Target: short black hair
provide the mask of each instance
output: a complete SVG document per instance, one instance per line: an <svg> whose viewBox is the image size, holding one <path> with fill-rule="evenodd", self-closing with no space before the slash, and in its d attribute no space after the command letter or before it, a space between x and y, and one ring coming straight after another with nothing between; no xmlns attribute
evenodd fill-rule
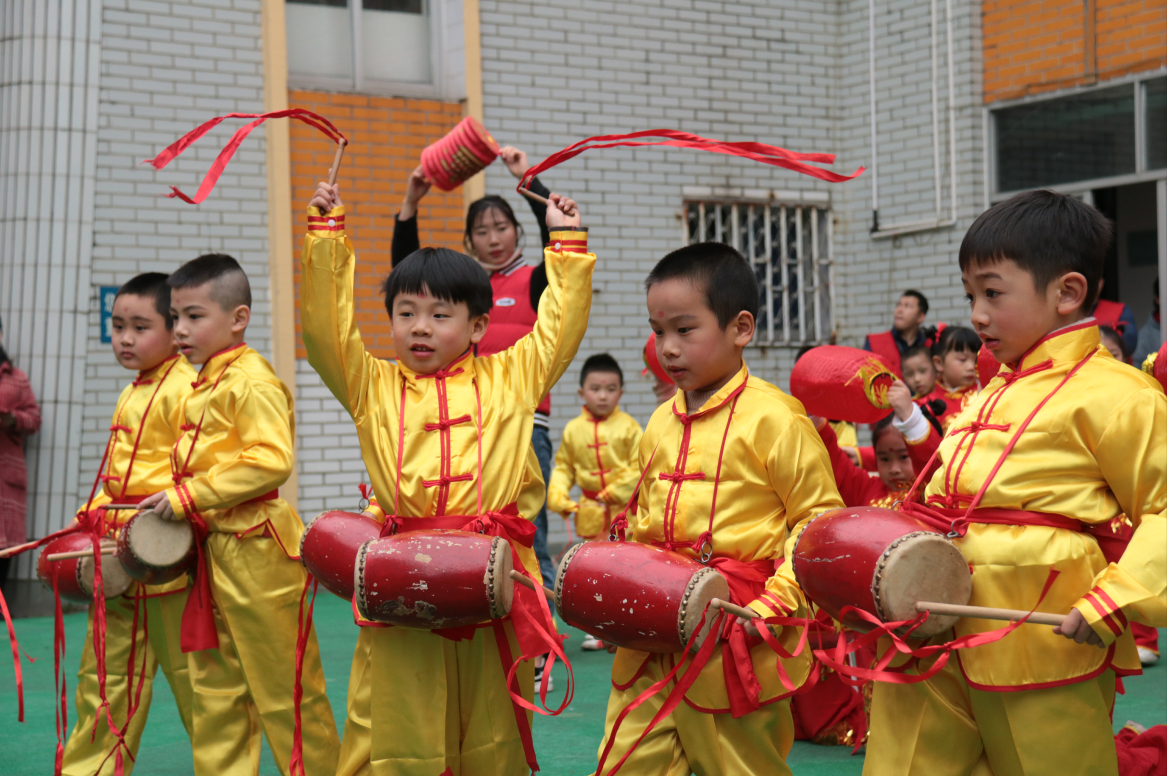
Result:
<svg viewBox="0 0 1167 776"><path fill-rule="evenodd" d="M894 412L870 425L872 447L877 446L879 440L884 434L894 432L901 433L891 424L895 417Z"/></svg>
<svg viewBox="0 0 1167 776"><path fill-rule="evenodd" d="M911 358L923 355L928 359L930 364L933 353L933 349L927 345L915 345L907 350L903 355L901 359L901 363Z"/></svg>
<svg viewBox="0 0 1167 776"><path fill-rule="evenodd" d="M1096 302L1113 233L1113 223L1099 211L1071 196L1046 190L1036 190L1021 193L995 205L980 215L970 227L962 242L959 253L959 267L964 272L974 263L991 264L1010 259L1033 277L1035 288L1040 294L1059 276L1071 272L1081 273L1087 281L1087 291L1082 310L1088 313Z"/></svg>
<svg viewBox="0 0 1167 776"><path fill-rule="evenodd" d="M465 303L469 309L469 316L473 318L489 313L493 305L493 294L489 276L483 268L469 256L450 249L426 247L413 252L395 266L384 282L382 288L386 310L392 318L394 300L400 293L415 294L428 293L439 299L451 303Z"/></svg>
<svg viewBox="0 0 1167 776"><path fill-rule="evenodd" d="M1132 354L1122 337L1113 327L1105 325L1099 325L1100 337L1108 337L1116 341L1119 347L1120 352L1124 359L1129 359Z"/></svg>
<svg viewBox="0 0 1167 776"><path fill-rule="evenodd" d="M168 329L173 329L173 321L170 310L170 293L171 289L166 274L157 272L148 272L137 275L119 287L116 296L127 295L136 296L147 299L153 299L156 312L163 318Z"/></svg>
<svg viewBox="0 0 1167 776"><path fill-rule="evenodd" d="M908 289L902 293L900 298L911 297L917 300L919 312L926 315L929 309L929 304L927 299L923 293L914 289Z"/></svg>
<svg viewBox="0 0 1167 776"><path fill-rule="evenodd" d="M609 353L599 353L588 357L585 361L581 370L580 379L581 388L585 383L587 376L593 373L615 373L619 378L621 388L624 384L624 378L622 370L616 360Z"/></svg>
<svg viewBox="0 0 1167 776"><path fill-rule="evenodd" d="M944 329L933 349L933 354L942 358L951 352L965 352L977 355L982 345L981 339L972 329L961 326L949 326Z"/></svg>
<svg viewBox="0 0 1167 776"><path fill-rule="evenodd" d="M748 312L756 319L758 315L760 291L756 275L744 256L731 246L717 242L706 242L690 245L672 252L660 260L646 278L645 285L646 290L659 283L673 279L686 279L703 292L707 306L716 316L722 329L742 311Z"/></svg>
<svg viewBox="0 0 1167 776"><path fill-rule="evenodd" d="M252 299L249 282L246 274L236 259L226 254L213 253L200 256L184 264L167 278L170 289L183 289L212 284L209 295L215 301L227 312L239 306L251 307Z"/></svg>

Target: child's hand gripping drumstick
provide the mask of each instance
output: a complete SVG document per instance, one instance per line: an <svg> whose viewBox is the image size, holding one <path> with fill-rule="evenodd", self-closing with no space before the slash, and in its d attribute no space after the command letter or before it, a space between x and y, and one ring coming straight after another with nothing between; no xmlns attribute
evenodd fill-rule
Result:
<svg viewBox="0 0 1167 776"><path fill-rule="evenodd" d="M568 198L552 192L547 201L548 207L545 219L546 226L551 230L581 226L581 215L577 203Z"/></svg>

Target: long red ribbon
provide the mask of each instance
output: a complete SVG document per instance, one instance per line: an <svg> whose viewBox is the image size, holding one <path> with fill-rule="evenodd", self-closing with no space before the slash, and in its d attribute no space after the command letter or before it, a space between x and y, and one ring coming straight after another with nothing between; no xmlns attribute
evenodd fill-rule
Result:
<svg viewBox="0 0 1167 776"><path fill-rule="evenodd" d="M290 776L304 776L305 770L303 759L302 714L301 707L303 695L303 665L308 641L313 625L313 613L318 587L317 581L309 572L306 576L299 604L298 623L295 658L295 671L293 697L294 709L294 725L293 744L290 756L289 769ZM307 606L307 616L305 617L305 600L309 586L313 590Z"/></svg>
<svg viewBox="0 0 1167 776"><path fill-rule="evenodd" d="M143 161L158 170L163 168L209 131L228 118L243 118L256 119L237 130L210 168L193 198L186 195L175 186L171 186L172 192L166 196L172 198L176 197L190 204L199 204L209 195L235 152L251 131L269 119L288 118L297 120L316 128L335 142L347 141L344 135L327 119L313 112L299 108L284 110L260 114L233 113L213 118L181 137L152 159Z"/></svg>
<svg viewBox="0 0 1167 776"><path fill-rule="evenodd" d="M621 147L664 146L693 149L735 156L786 169L830 182L844 182L860 175L867 168L859 167L851 176L842 175L805 163L810 162L830 164L835 161L835 154L793 152L780 147L754 142L729 142L706 138L682 131L667 129L653 129L633 133L595 136L578 142L550 155L541 162L526 171L517 188L526 188L532 179L540 173L591 149ZM640 138L665 138L660 140L637 140Z"/></svg>

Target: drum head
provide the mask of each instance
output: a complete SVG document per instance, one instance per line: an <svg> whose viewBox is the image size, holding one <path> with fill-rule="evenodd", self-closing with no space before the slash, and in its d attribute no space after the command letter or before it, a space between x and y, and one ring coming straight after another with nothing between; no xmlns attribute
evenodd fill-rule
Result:
<svg viewBox="0 0 1167 776"><path fill-rule="evenodd" d="M942 535L932 532L919 532L905 535L890 546L877 566L872 585L872 591L880 618L886 622L908 620L917 616L916 603L920 600L966 606L971 596L971 575L967 562L956 546ZM959 618L933 614L911 634L916 638L929 638L952 627Z"/></svg>
<svg viewBox="0 0 1167 776"><path fill-rule="evenodd" d="M126 572L122 564L115 556L107 555L102 558L103 595L107 599L115 598L124 594L128 591L133 581ZM93 557L80 558L77 567L78 581L81 587L88 595L92 595L94 587L94 576L95 566Z"/></svg>
<svg viewBox="0 0 1167 776"><path fill-rule="evenodd" d="M509 614L512 606L514 591L514 580L509 576L513 566L512 552L509 542L499 537L494 537L491 553L490 564L487 574L486 587L489 592L492 616L496 619L503 618Z"/></svg>
<svg viewBox="0 0 1167 776"><path fill-rule="evenodd" d="M687 644L689 639L697 628L704 611L705 619L693 647L694 652L699 648L709 633L717 611L705 612L709 603L714 597L728 602L730 598L728 582L719 572L710 568L700 570L693 576L678 614L678 625L681 642Z"/></svg>
<svg viewBox="0 0 1167 776"><path fill-rule="evenodd" d="M558 567L554 584L555 600L557 609L562 610L562 602L563 582L565 573L576 553L584 546L584 542L580 542L568 549L565 553Z"/></svg>
<svg viewBox="0 0 1167 776"><path fill-rule="evenodd" d="M193 542L193 533L190 523L185 520L166 520L151 511L147 511L140 514L135 520L128 538L129 545L135 557L148 566L156 568L171 567L184 561L190 553Z"/></svg>

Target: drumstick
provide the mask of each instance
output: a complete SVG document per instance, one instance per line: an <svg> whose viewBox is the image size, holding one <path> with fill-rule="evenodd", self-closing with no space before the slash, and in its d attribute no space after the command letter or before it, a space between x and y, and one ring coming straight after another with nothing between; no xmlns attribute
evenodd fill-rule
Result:
<svg viewBox="0 0 1167 776"><path fill-rule="evenodd" d="M749 620L752 620L760 616L758 613L746 608L715 598L710 601L709 607L721 609L729 614Z"/></svg>
<svg viewBox="0 0 1167 776"><path fill-rule="evenodd" d="M329 185L335 185L339 168L344 151L347 144L346 140L342 138L338 141L337 148L329 175Z"/></svg>
<svg viewBox="0 0 1167 776"><path fill-rule="evenodd" d="M109 503L98 508L103 508L107 510L118 511L116 510L135 511L142 511L141 505L127 504Z"/></svg>
<svg viewBox="0 0 1167 776"><path fill-rule="evenodd" d="M555 595L553 591L545 586L537 585L530 579L519 571L513 569L509 572L511 578L516 582L534 591L538 587L552 604L555 604Z"/></svg>
<svg viewBox="0 0 1167 776"><path fill-rule="evenodd" d="M81 550L51 554L46 557L47 561L52 562L78 558L88 557L93 555L93 549ZM113 545L104 545L101 550L100 554L105 555L114 555L117 548Z"/></svg>
<svg viewBox="0 0 1167 776"><path fill-rule="evenodd" d="M519 188L518 191L527 198L531 200L545 205L549 205L549 200L525 188Z"/></svg>
<svg viewBox="0 0 1167 776"><path fill-rule="evenodd" d="M1031 613L1019 610L973 606L964 606L922 601L916 603L917 611L922 612L926 611L937 614L964 617L1015 622L1024 619L1028 614L1027 623L1058 626L1062 623L1067 615L1037 612Z"/></svg>

